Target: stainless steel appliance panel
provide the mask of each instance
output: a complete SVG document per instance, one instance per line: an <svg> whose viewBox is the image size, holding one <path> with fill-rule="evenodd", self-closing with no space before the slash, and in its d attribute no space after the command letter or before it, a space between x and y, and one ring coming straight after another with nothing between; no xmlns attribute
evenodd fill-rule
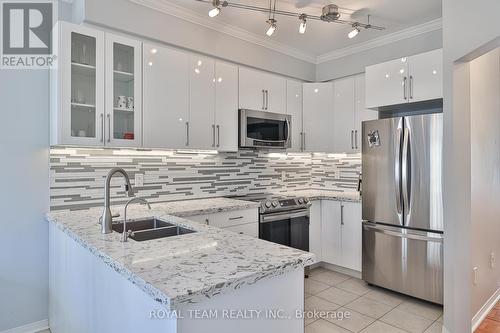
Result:
<svg viewBox="0 0 500 333"><path fill-rule="evenodd" d="M239 118L240 126L239 130L240 136L240 147L245 148L265 148L270 149L274 148L281 149L291 147L291 115L282 114L260 111L241 109L239 112Z"/></svg>
<svg viewBox="0 0 500 333"><path fill-rule="evenodd" d="M424 115L404 117L404 128L402 158L402 184L404 215L404 223L406 227L434 231L443 231L442 171L443 124L442 114Z"/></svg>
<svg viewBox="0 0 500 333"><path fill-rule="evenodd" d="M443 241L442 234L410 230L402 228L378 225L373 223L363 222L363 239L362 278L369 283L396 291L439 304L443 304Z"/></svg>
<svg viewBox="0 0 500 333"><path fill-rule="evenodd" d="M395 225L403 225L403 212L401 190L401 162L400 153L402 145L403 122L403 118L390 118L363 122L362 129L362 163L363 185L362 216L363 220L365 220Z"/></svg>

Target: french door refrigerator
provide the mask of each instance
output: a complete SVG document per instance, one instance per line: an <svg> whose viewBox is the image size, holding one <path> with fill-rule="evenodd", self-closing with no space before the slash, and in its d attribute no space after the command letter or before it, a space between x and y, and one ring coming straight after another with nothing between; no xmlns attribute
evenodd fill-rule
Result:
<svg viewBox="0 0 500 333"><path fill-rule="evenodd" d="M443 128L442 113L394 118L362 122L362 164L363 186L362 210L363 224L362 259L362 279L369 283L436 303L443 304L443 213L442 190L442 152Z"/></svg>

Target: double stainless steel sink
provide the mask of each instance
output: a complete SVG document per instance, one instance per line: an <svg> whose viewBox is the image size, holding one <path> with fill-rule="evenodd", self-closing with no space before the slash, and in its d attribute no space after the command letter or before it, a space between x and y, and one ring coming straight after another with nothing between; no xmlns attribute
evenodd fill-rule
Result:
<svg viewBox="0 0 500 333"><path fill-rule="evenodd" d="M139 242L144 241L175 236L177 236L196 232L196 231L182 227L160 220L153 218L146 218L148 219L129 220L126 224L126 228L129 235L128 238L132 239ZM118 233L123 233L123 222L112 224L112 230Z"/></svg>

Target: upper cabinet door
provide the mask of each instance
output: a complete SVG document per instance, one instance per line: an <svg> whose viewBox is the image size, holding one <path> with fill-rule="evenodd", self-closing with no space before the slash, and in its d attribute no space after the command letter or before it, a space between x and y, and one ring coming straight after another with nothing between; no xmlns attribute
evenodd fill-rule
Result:
<svg viewBox="0 0 500 333"><path fill-rule="evenodd" d="M302 95L302 83L298 81L287 80L287 114L292 116L291 121L291 148L287 149L287 151L294 152L298 152L302 151L303 140L302 125L303 124L302 115L303 100Z"/></svg>
<svg viewBox="0 0 500 333"><path fill-rule="evenodd" d="M334 89L334 104L333 108L334 116L333 130L335 137L334 141L335 147L334 151L338 153L350 153L355 151L355 77L348 77L333 81Z"/></svg>
<svg viewBox="0 0 500 333"><path fill-rule="evenodd" d="M408 70L408 59L407 57L367 67L366 68L366 108L375 108L383 106L395 105L408 102L409 97L408 92L409 79Z"/></svg>
<svg viewBox="0 0 500 333"><path fill-rule="evenodd" d="M370 120L378 119L378 111L365 108L365 74L355 75L355 112L354 143L354 147L356 152L360 152L362 143L361 144L362 136L362 122Z"/></svg>
<svg viewBox="0 0 500 333"><path fill-rule="evenodd" d="M100 146L104 145L104 65L104 33L93 29L61 22L58 31L59 55L58 64L59 68L51 73L51 84L54 90L51 103L53 113L52 144L64 144L94 146Z"/></svg>
<svg viewBox="0 0 500 333"><path fill-rule="evenodd" d="M117 147L141 147L142 139L142 73L141 50L141 43L138 41L111 34L106 34L106 94L105 145Z"/></svg>
<svg viewBox="0 0 500 333"><path fill-rule="evenodd" d="M333 126L334 122L333 101L333 84L329 82L327 83L307 83L303 84L303 145L304 151L313 152L334 152L334 139Z"/></svg>
<svg viewBox="0 0 500 333"><path fill-rule="evenodd" d="M409 68L410 72L409 81L409 102L415 102L443 98L442 64L443 60L442 49L438 49L432 51L409 57Z"/></svg>
<svg viewBox="0 0 500 333"><path fill-rule="evenodd" d="M150 148L187 148L189 143L189 78L190 56L183 52L170 48L147 44L143 44L143 96L144 104L143 118L144 146Z"/></svg>
<svg viewBox="0 0 500 333"><path fill-rule="evenodd" d="M220 151L229 151L233 152L238 151L238 67L231 64L217 61L215 67L215 80L216 78L215 101L216 149Z"/></svg>
<svg viewBox="0 0 500 333"><path fill-rule="evenodd" d="M195 55L191 55L189 73L190 80L189 101L190 99L189 107L190 111L189 116L189 148L200 149L215 149L216 144L215 111L215 61L212 59Z"/></svg>
<svg viewBox="0 0 500 333"><path fill-rule="evenodd" d="M240 67L239 72L239 109L245 109L267 111L277 113L286 113L286 80L278 76L258 71Z"/></svg>

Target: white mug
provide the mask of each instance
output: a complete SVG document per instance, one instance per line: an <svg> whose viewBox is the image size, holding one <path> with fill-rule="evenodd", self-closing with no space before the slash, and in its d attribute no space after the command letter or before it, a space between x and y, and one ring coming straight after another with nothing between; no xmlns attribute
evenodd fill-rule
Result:
<svg viewBox="0 0 500 333"><path fill-rule="evenodd" d="M134 98L132 97L127 97L127 109L132 110L134 109Z"/></svg>

